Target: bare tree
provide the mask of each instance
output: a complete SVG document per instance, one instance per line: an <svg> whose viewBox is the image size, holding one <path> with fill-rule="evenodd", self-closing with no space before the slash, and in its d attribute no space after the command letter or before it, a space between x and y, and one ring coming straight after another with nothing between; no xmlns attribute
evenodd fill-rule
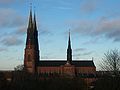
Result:
<svg viewBox="0 0 120 90"><path fill-rule="evenodd" d="M101 67L102 69L106 71L110 71L113 72L114 75L118 74L118 73L120 69L120 52L116 49L112 50L107 51L107 53L104 53L104 56L102 60Z"/></svg>
<svg viewBox="0 0 120 90"><path fill-rule="evenodd" d="M23 71L24 69L24 65L19 65L15 67L14 70L17 71Z"/></svg>

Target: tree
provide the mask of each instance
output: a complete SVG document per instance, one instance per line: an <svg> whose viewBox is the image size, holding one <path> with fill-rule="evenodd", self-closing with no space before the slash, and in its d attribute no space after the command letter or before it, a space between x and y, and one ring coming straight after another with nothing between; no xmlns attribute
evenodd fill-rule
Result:
<svg viewBox="0 0 120 90"><path fill-rule="evenodd" d="M120 66L120 52L116 49L112 50L108 50L105 54L104 52L104 56L102 60L101 67L103 71L106 71L106 73L100 75L100 77L98 77L97 82L96 80L94 90L120 90L120 78L119 74Z"/></svg>
<svg viewBox="0 0 120 90"><path fill-rule="evenodd" d="M24 69L24 65L19 65L15 67L14 70L17 71L23 71Z"/></svg>
<svg viewBox="0 0 120 90"><path fill-rule="evenodd" d="M118 73L120 69L120 52L116 49L112 50L107 51L107 53L104 53L104 58L103 56L101 67L104 71L108 71L113 72L114 75L118 75Z"/></svg>

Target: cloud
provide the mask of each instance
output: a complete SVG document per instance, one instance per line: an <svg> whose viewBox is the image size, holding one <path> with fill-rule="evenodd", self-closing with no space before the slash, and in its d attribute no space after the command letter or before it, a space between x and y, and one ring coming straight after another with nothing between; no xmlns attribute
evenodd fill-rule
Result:
<svg viewBox="0 0 120 90"><path fill-rule="evenodd" d="M88 50L85 48L77 48L73 50L76 52Z"/></svg>
<svg viewBox="0 0 120 90"><path fill-rule="evenodd" d="M93 53L93 51L91 51L89 52L83 53L82 55L84 56L89 55Z"/></svg>
<svg viewBox="0 0 120 90"><path fill-rule="evenodd" d="M120 32L120 18L115 18L113 19L103 20L99 21L96 27L92 33L94 35L104 35L106 38L111 39L114 41L120 41L120 34L119 36Z"/></svg>
<svg viewBox="0 0 120 90"><path fill-rule="evenodd" d="M94 38L93 38L90 40L84 42L83 45L93 44L98 43L99 43L103 40L102 39L101 37L96 37Z"/></svg>
<svg viewBox="0 0 120 90"><path fill-rule="evenodd" d="M23 27L19 27L15 33L16 34L21 35L26 34L27 30L26 26L21 26Z"/></svg>
<svg viewBox="0 0 120 90"><path fill-rule="evenodd" d="M73 57L79 59L80 56L87 56L92 54L93 52L94 51L89 51L85 48L78 48L74 49L74 52Z"/></svg>
<svg viewBox="0 0 120 90"><path fill-rule="evenodd" d="M6 37L1 40L1 43L6 46L15 46L20 45L24 42L21 40L16 36L12 36L14 35Z"/></svg>
<svg viewBox="0 0 120 90"><path fill-rule="evenodd" d="M25 24L25 22L23 21L25 21L23 16L19 15L18 12L15 11L15 10L8 8L0 8L0 27L3 28L9 28L21 26Z"/></svg>
<svg viewBox="0 0 120 90"><path fill-rule="evenodd" d="M51 31L45 26L41 25L41 27L39 24L40 28L38 30L39 35L51 35L49 36L53 35L52 31Z"/></svg>
<svg viewBox="0 0 120 90"><path fill-rule="evenodd" d="M90 55L94 52L92 51L88 51L90 52L86 52L77 54L72 55L75 57L84 56Z"/></svg>
<svg viewBox="0 0 120 90"><path fill-rule="evenodd" d="M49 35L50 33L50 31L46 30L40 30L39 33L41 35Z"/></svg>
<svg viewBox="0 0 120 90"><path fill-rule="evenodd" d="M71 28L73 28L72 31L74 34L78 34L79 33L83 35L86 35L92 37L96 37L98 40L98 36L100 39L100 37L104 37L104 38L113 40L114 41L120 41L120 34L119 36L120 32L120 17L114 18L101 17L99 20L80 20L82 21L78 20L72 22L71 20L70 22L73 27Z"/></svg>
<svg viewBox="0 0 120 90"><path fill-rule="evenodd" d="M7 48L4 48L0 47L0 52L8 51Z"/></svg>
<svg viewBox="0 0 120 90"><path fill-rule="evenodd" d="M99 1L96 0L85 0L82 4L81 2L81 7L80 8L82 12L86 13L90 13L96 10L97 6L97 2Z"/></svg>

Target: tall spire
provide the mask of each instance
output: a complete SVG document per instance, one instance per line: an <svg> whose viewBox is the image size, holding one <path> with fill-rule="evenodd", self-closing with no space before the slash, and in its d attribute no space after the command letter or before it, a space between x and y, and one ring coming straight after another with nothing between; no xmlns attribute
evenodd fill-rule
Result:
<svg viewBox="0 0 120 90"><path fill-rule="evenodd" d="M35 43L35 47L38 51L39 48L38 41L38 36L37 25L36 20L35 9L34 12L34 16L33 25L34 35L35 41L34 39Z"/></svg>
<svg viewBox="0 0 120 90"><path fill-rule="evenodd" d="M69 32L69 37L68 44L68 48L72 49L71 48L71 44L70 35L70 29Z"/></svg>
<svg viewBox="0 0 120 90"><path fill-rule="evenodd" d="M36 31L37 29L36 19L35 10L35 6L34 8L34 16L33 27Z"/></svg>
<svg viewBox="0 0 120 90"><path fill-rule="evenodd" d="M32 15L32 3L30 3L30 9L29 13L30 11L29 15L29 19L28 23L27 34L26 46L27 48L29 44L29 48L31 44L33 44L32 36L33 38L32 33L33 28Z"/></svg>
<svg viewBox="0 0 120 90"><path fill-rule="evenodd" d="M68 42L67 55L67 63L68 61L71 65L72 61L72 51L71 46L70 33L70 29L69 31L69 38Z"/></svg>
<svg viewBox="0 0 120 90"><path fill-rule="evenodd" d="M32 24L33 26L32 21L32 3L30 3L30 10L29 21L28 28L32 28Z"/></svg>
<svg viewBox="0 0 120 90"><path fill-rule="evenodd" d="M30 9L29 24L28 22L27 35L26 44L24 58L24 64L25 68L28 72L33 73L37 72L37 66L39 62L39 50L38 37L38 33L36 24L36 20L35 13L34 14L34 19L32 16L32 5L30 8Z"/></svg>

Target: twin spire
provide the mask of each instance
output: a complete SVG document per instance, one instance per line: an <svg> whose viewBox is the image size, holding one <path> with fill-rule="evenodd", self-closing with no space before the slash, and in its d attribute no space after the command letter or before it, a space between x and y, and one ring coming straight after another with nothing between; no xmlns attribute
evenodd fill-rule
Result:
<svg viewBox="0 0 120 90"><path fill-rule="evenodd" d="M35 28L33 29L37 29L36 20L36 16L34 11L34 19L32 16L32 7L30 10L29 21L28 28L30 29Z"/></svg>
<svg viewBox="0 0 120 90"><path fill-rule="evenodd" d="M38 48L38 44L37 46L38 42L38 33L37 29L36 16L34 11L34 18L32 15L32 6L30 9L29 19L27 31L27 38L26 45L37 45L34 47Z"/></svg>
<svg viewBox="0 0 120 90"><path fill-rule="evenodd" d="M38 42L37 35L38 37L37 32L38 34L37 29L36 18L35 11L34 14L34 19L32 16L32 7L30 10L29 22L28 25L28 32L27 43L25 44L28 44L28 42L32 42L31 43L35 42L35 46L37 47L38 50ZM67 55L67 63L72 64L72 51L71 46L70 33L70 29L69 31L69 37L68 42ZM36 34L33 34L34 33Z"/></svg>

